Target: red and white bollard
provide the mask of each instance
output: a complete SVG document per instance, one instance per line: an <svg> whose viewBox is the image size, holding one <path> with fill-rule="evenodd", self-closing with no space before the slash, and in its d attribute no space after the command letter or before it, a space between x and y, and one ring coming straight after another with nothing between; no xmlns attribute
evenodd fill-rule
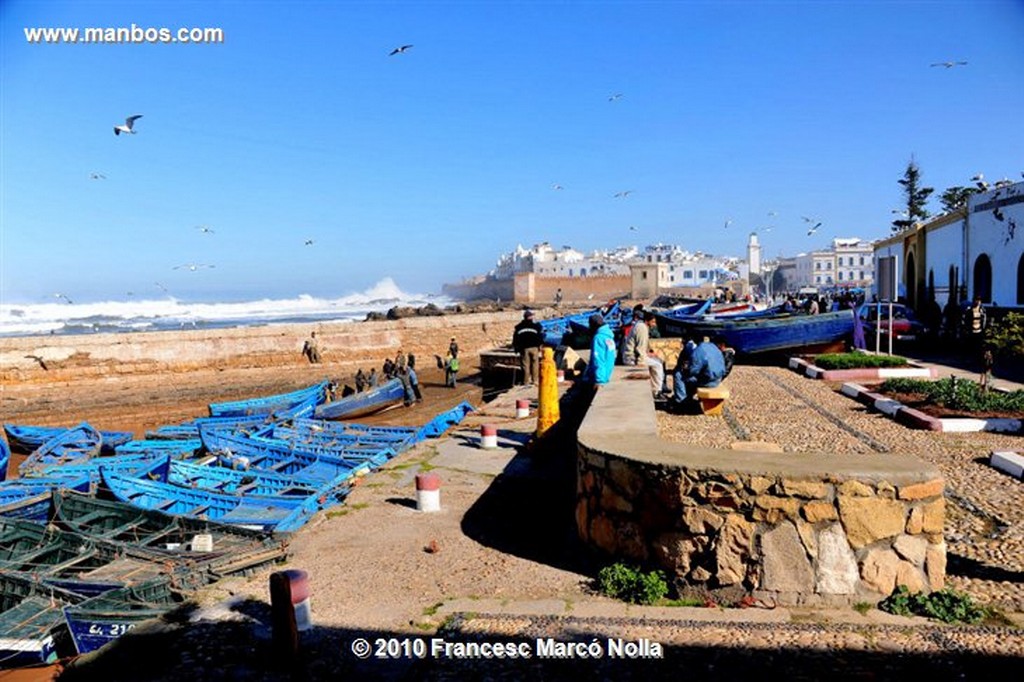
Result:
<svg viewBox="0 0 1024 682"><path fill-rule="evenodd" d="M527 399L516 399L516 418L519 419L528 417L530 413L530 401Z"/></svg>
<svg viewBox="0 0 1024 682"><path fill-rule="evenodd" d="M490 425L483 425L481 428L481 436L480 447L484 449L497 449L497 428Z"/></svg>
<svg viewBox="0 0 1024 682"><path fill-rule="evenodd" d="M303 570L291 569L273 573L270 577L270 587L273 642L278 654L287 659L294 659L298 652L299 646L298 633L313 628L310 607L310 586L307 572Z"/></svg>
<svg viewBox="0 0 1024 682"><path fill-rule="evenodd" d="M565 381L565 377L564 370L562 369L558 369L557 372L557 382L560 383L564 383Z"/></svg>
<svg viewBox="0 0 1024 682"><path fill-rule="evenodd" d="M419 474L415 476L417 501L417 510L423 512L433 512L440 511L440 477L436 474L429 473L425 474Z"/></svg>

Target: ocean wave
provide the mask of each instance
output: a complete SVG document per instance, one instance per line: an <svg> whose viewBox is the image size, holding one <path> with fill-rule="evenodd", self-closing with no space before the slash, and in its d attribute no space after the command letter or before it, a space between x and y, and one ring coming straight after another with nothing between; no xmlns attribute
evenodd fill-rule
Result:
<svg viewBox="0 0 1024 682"><path fill-rule="evenodd" d="M0 336L12 336L46 334L75 334L186 329L203 329L272 324L362 320L369 312L384 312L395 306L419 307L430 303L442 307L453 303L447 297L428 294L412 294L403 292L391 278L385 278L365 291L331 299L315 297L305 294L285 299L268 298L239 302L190 302L171 297L161 299L109 301L86 303L0 304Z"/></svg>

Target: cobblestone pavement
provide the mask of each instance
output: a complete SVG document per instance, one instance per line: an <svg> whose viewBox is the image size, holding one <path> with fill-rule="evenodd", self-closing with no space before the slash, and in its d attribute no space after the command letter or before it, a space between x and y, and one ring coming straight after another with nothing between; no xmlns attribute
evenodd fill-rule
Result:
<svg viewBox="0 0 1024 682"><path fill-rule="evenodd" d="M1024 484L987 465L991 450L1021 448L1024 443L1019 435L987 433L942 433L910 429L838 392L838 385L808 378L790 370L776 367L737 366L727 381L731 394L726 417L680 416L658 413L659 431L663 439L725 449L740 441L763 441L777 444L787 452L861 453L868 457L880 452L914 455L933 464L946 476L947 514L945 534L948 548L947 585L985 603L1016 612L1024 612Z"/></svg>

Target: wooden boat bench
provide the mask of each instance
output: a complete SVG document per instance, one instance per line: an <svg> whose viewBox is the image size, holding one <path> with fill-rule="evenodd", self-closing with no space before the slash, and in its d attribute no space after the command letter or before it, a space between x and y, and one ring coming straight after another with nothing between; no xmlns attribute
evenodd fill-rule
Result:
<svg viewBox="0 0 1024 682"><path fill-rule="evenodd" d="M701 406L702 413L706 415L717 415L721 414L725 403L730 395L729 389L720 385L716 387L704 387L698 388L696 394Z"/></svg>

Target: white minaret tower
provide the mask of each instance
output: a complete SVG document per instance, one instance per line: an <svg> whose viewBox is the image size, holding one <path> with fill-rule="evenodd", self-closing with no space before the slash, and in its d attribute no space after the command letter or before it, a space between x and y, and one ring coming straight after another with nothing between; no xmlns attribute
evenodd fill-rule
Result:
<svg viewBox="0 0 1024 682"><path fill-rule="evenodd" d="M761 271L761 249L756 232L751 232L747 248L747 258L750 276L756 275L760 275Z"/></svg>

